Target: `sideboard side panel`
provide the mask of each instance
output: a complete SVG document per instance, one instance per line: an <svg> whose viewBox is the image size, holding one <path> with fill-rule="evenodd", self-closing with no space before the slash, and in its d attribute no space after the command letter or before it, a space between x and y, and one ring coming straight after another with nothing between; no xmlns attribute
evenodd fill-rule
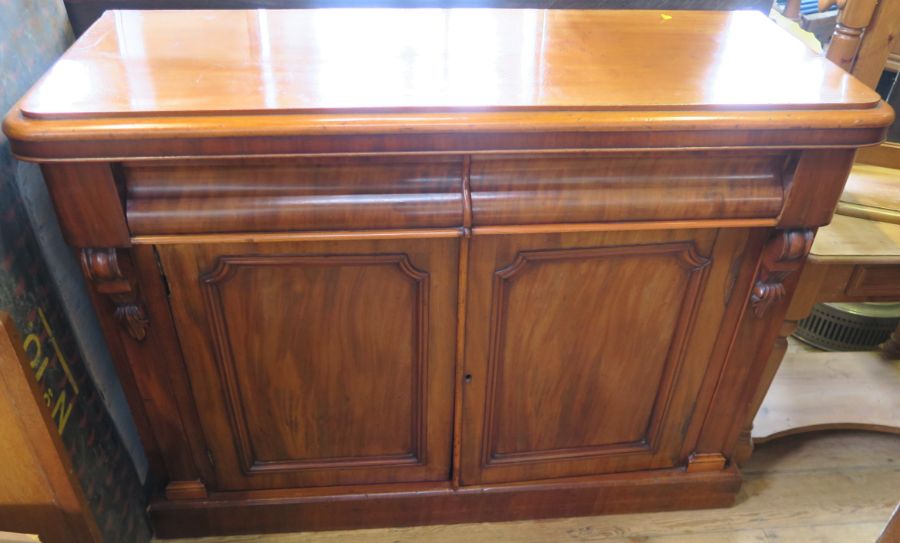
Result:
<svg viewBox="0 0 900 543"><path fill-rule="evenodd" d="M819 227L830 223L837 202L847 180L857 149L815 149L806 150L799 154L795 168L785 176L785 202L779 218L779 228Z"/></svg>
<svg viewBox="0 0 900 543"><path fill-rule="evenodd" d="M169 437L164 441L160 438L161 447L169 465L168 481L200 481L204 485L215 483L215 475L209 459L201 425L201 418L193 403L184 358L172 318L169 302L168 287L160 271L158 260L154 247L147 245L136 245L132 249L136 270L136 277L142 288L148 314L151 320L149 341L129 342L128 357L136 362L135 372L148 387L155 387L151 397L155 399L154 416L164 415L164 419L152 421L156 425L165 426L164 435Z"/></svg>
<svg viewBox="0 0 900 543"><path fill-rule="evenodd" d="M53 163L40 166L55 206L64 237L69 244L75 247L126 247L130 245L130 236L119 191L111 167L110 163Z"/></svg>
<svg viewBox="0 0 900 543"><path fill-rule="evenodd" d="M167 480L196 480L209 477L209 469L202 475L198 470L206 453L192 449L184 423L196 418L179 410L176 394L178 390L180 354L173 332L165 291L152 247L132 246L113 163L52 163L41 166L67 242L78 250L90 295L149 460L154 484L165 484Z"/></svg>
<svg viewBox="0 0 900 543"><path fill-rule="evenodd" d="M707 419L697 443L697 453L721 453L728 458L734 453L741 432L751 424L756 406L754 400L768 375L773 375L777 368L770 367L773 359L770 355L780 341L783 323L817 228L830 222L833 212L832 203L839 198L855 156L855 149L818 149L802 151L792 172L786 179L786 201L779 220L778 229L772 231L758 262L755 280L729 349L729 353L709 407Z"/></svg>
<svg viewBox="0 0 900 543"><path fill-rule="evenodd" d="M146 325L145 336L139 340L132 336L127 328L117 316L116 302L105 291L104 284L89 278L87 282L97 316L140 431L143 443L151 460L152 472L157 484L164 484L169 480L197 480L199 476L173 391L171 380L177 378L177 374L173 375L169 364L176 364L180 357L170 333L171 325L167 303L152 248L148 246L118 251L118 259L124 268L124 260L129 261L129 278L140 287L140 303Z"/></svg>
<svg viewBox="0 0 900 543"><path fill-rule="evenodd" d="M740 434L749 424L755 397L767 374L773 373L774 369L766 367L771 361L770 354L776 346L790 302L815 233L815 229L773 230L762 252L749 298L746 302L736 333L730 345L727 360L716 387L696 449L697 453L719 453L729 459L734 453Z"/></svg>

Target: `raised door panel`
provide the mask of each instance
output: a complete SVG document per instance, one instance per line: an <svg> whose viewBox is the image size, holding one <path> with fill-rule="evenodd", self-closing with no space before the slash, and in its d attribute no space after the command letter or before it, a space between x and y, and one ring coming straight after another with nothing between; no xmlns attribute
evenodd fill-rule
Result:
<svg viewBox="0 0 900 543"><path fill-rule="evenodd" d="M466 484L536 479L676 466L680 462L688 426L693 422L693 401L701 385L725 307L730 272L739 261L746 234L729 233L726 243L718 243L715 230L486 237L473 240L468 305L466 367L469 383L464 390L464 432L462 478Z"/></svg>
<svg viewBox="0 0 900 543"><path fill-rule="evenodd" d="M449 479L454 356L457 241L451 239L401 242L366 242L160 246L159 252L171 289L171 303L196 399L215 466L218 489L269 488L404 481L432 481Z"/></svg>

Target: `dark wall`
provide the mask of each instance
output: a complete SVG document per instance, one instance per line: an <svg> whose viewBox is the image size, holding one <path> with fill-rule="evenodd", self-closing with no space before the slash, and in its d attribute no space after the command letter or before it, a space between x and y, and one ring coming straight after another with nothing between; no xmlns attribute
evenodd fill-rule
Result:
<svg viewBox="0 0 900 543"><path fill-rule="evenodd" d="M424 8L476 7L558 9L654 9L677 10L681 9L714 10L753 9L768 13L772 5L773 0L66 0L66 7L75 32L80 35L106 10L113 9L234 9L279 8L411 7Z"/></svg>

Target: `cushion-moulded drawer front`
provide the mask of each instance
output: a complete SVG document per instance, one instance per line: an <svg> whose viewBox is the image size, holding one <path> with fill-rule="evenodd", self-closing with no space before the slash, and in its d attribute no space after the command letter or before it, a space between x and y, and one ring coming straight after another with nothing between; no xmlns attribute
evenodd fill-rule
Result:
<svg viewBox="0 0 900 543"><path fill-rule="evenodd" d="M734 152L600 153L541 157L501 156L473 158L470 174L474 225L613 222L648 220L689 220L769 218L777 217L783 204L783 179L790 162L786 153L765 153L757 151L749 154Z"/></svg>
<svg viewBox="0 0 900 543"><path fill-rule="evenodd" d="M126 186L128 224L133 234L157 234L411 228L441 228L462 226L462 157L425 157L421 158L291 159L194 161L162 164L128 163L122 169Z"/></svg>

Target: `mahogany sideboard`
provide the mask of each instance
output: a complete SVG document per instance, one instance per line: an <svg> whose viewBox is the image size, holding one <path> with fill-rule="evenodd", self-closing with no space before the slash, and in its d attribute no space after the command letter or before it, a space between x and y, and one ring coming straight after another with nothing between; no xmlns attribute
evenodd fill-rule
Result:
<svg viewBox="0 0 900 543"><path fill-rule="evenodd" d="M441 523L724 506L732 504L742 477L731 460L816 228L828 223L858 147L881 142L894 114L875 93L755 12L468 10L312 10L304 11L107 12L9 113L3 126L21 160L40 162L67 240L80 256L98 314L160 487L149 509L159 536Z"/></svg>

